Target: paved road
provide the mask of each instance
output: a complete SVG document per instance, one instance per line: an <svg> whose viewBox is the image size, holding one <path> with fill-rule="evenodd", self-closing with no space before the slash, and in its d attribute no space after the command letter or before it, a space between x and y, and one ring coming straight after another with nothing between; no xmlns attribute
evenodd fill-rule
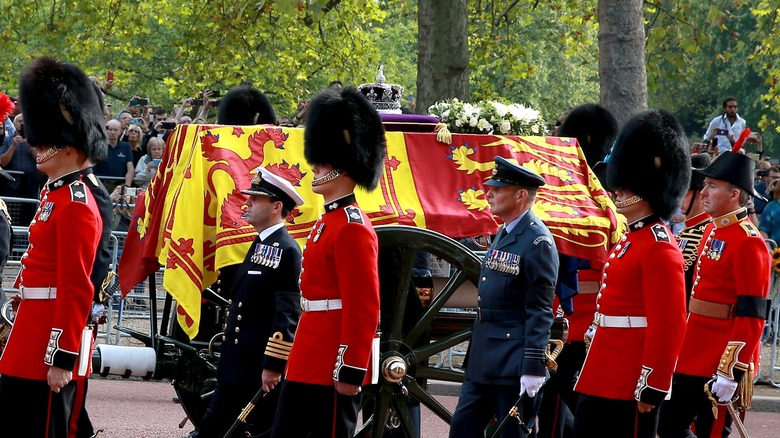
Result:
<svg viewBox="0 0 780 438"><path fill-rule="evenodd" d="M104 429L99 438L174 438L186 435L192 428L189 422L182 430L177 425L186 417L180 405L170 401L175 394L171 384L164 382L147 382L135 380L111 380L93 377L90 381L90 390L87 402L88 411L96 427ZM780 435L780 413L768 412L750 412L747 417L746 426L752 438L774 438ZM449 429L448 425L424 409L422 417L422 438L439 438L446 437ZM456 396L437 396L444 406L452 410L456 402Z"/></svg>

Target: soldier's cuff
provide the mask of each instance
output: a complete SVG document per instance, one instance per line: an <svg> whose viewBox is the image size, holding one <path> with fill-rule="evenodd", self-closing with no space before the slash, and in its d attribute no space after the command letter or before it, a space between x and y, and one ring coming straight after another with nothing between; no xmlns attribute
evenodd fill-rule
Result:
<svg viewBox="0 0 780 438"><path fill-rule="evenodd" d="M543 349L528 347L524 349L524 357L522 371L523 375L528 375L541 376L546 375L546 362L547 360L546 351Z"/></svg>
<svg viewBox="0 0 780 438"><path fill-rule="evenodd" d="M348 347L345 345L340 345L335 366L333 373L333 380L336 381L358 386L362 385L367 371L368 369L351 366L344 363L344 355Z"/></svg>
<svg viewBox="0 0 780 438"><path fill-rule="evenodd" d="M263 368L279 372L283 372L288 360L290 351L292 346L292 342L284 341L282 333L278 331L269 338L266 346L265 355L263 359Z"/></svg>
<svg viewBox="0 0 780 438"><path fill-rule="evenodd" d="M653 371L651 367L643 366L634 395L635 400L652 405L657 406L666 398L668 392L651 386L648 383L648 378Z"/></svg>
<svg viewBox="0 0 780 438"><path fill-rule="evenodd" d="M745 347L746 343L737 341L730 341L727 346L722 356L717 369L717 374L735 381L740 381L744 375L748 368L748 364L740 362L738 360L741 350Z"/></svg>
<svg viewBox="0 0 780 438"><path fill-rule="evenodd" d="M50 337L44 358L44 364L67 370L73 370L78 359L78 353L66 350L59 347L59 340L62 334L62 329L51 329Z"/></svg>

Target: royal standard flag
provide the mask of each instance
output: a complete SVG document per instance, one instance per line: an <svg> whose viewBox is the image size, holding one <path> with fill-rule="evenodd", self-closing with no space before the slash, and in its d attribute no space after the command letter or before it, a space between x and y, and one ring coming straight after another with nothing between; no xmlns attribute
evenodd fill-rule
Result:
<svg viewBox="0 0 780 438"><path fill-rule="evenodd" d="M266 126L240 127L199 125L180 125L170 137L162 163L142 201L138 203L119 267L121 289L125 294L161 265L165 267L162 285L178 302L178 322L190 337L197 335L202 290L215 282L219 269L242 261L257 231L242 218L247 196L239 192L249 186L258 166L262 166L291 182L305 200L305 204L292 211L286 224L291 236L303 243L323 210L322 198L311 191L312 173L303 156L303 129ZM490 213L483 181L492 175L493 157L502 155L544 176L546 183L539 191L534 211L551 230L561 253L600 263L605 259L610 246L624 231L625 225L616 214L614 205L587 165L583 154L573 139L479 135L453 135L453 144L437 143L435 134L387 132L387 157L378 188L370 193L356 191L359 204L375 225L398 224L427 228L455 238L495 233L499 225Z"/></svg>

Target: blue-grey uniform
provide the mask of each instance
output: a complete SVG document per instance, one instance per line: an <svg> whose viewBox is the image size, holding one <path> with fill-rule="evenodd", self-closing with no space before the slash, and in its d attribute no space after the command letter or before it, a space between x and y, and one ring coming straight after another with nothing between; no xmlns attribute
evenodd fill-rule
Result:
<svg viewBox="0 0 780 438"><path fill-rule="evenodd" d="M551 309L559 264L557 249L550 232L530 209L502 228L486 255L482 267L478 289L479 312L475 322L466 362L466 377L450 431L450 437L481 437L487 424L494 414L501 420L520 395L520 376L545 376L546 350L554 315ZM498 156L492 178L485 185L518 186L534 190L545 183L540 176ZM524 406L523 415L526 419L536 416L539 396L529 399L528 407ZM516 421L503 430L504 437L520 436Z"/></svg>

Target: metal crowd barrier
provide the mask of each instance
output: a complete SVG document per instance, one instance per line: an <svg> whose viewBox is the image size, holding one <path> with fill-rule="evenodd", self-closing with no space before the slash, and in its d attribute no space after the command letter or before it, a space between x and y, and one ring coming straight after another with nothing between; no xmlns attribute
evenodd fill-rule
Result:
<svg viewBox="0 0 780 438"><path fill-rule="evenodd" d="M770 357L768 366L762 366L758 377L755 383L766 384L776 387L780 387L780 383L776 381L774 375L780 368L777 364L778 345L780 330L780 275L772 270L769 297L771 301L770 316L766 324L763 338L762 340L763 344L762 348L765 348L766 344L770 344ZM770 239L765 239L770 253L774 251L777 247L777 243Z"/></svg>

